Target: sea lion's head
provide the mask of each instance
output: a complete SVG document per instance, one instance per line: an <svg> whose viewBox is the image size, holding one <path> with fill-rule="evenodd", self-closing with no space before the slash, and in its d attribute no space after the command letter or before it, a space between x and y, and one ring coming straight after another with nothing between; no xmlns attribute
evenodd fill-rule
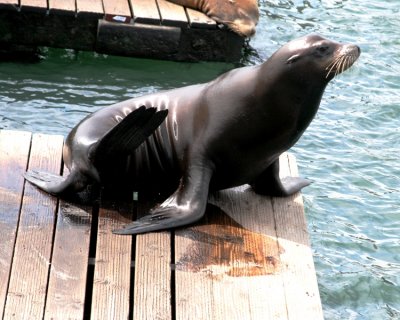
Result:
<svg viewBox="0 0 400 320"><path fill-rule="evenodd" d="M259 12L257 0L225 0L221 1L205 1L207 4L205 11L209 16L218 22L225 25L234 32L244 37L250 37L254 35L256 31L256 26L259 19Z"/></svg>
<svg viewBox="0 0 400 320"><path fill-rule="evenodd" d="M307 81L307 79L314 79L318 81L328 82L336 76L351 67L360 55L360 48L352 44L343 44L326 39L318 35L313 34L292 41L286 44L282 47L271 57L274 60L279 58L279 65L284 65L285 72L291 73L301 81Z"/></svg>

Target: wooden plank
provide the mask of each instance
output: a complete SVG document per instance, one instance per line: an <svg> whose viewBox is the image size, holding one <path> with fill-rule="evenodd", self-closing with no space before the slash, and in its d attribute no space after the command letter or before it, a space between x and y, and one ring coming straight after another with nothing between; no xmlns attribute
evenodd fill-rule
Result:
<svg viewBox="0 0 400 320"><path fill-rule="evenodd" d="M302 197L300 193L287 198L274 198L273 203L278 239L280 245L283 249L281 255L282 263L287 266L287 271L283 274L283 278L289 319L323 319L323 315L316 276L305 218ZM287 155L281 157L281 175L284 176L288 175L297 176L298 172L294 157L290 155L288 160Z"/></svg>
<svg viewBox="0 0 400 320"><path fill-rule="evenodd" d="M77 14L76 13L76 7L75 0L48 0L49 8L50 13L55 12L62 14L73 15Z"/></svg>
<svg viewBox="0 0 400 320"><path fill-rule="evenodd" d="M229 275L235 279L225 277L224 281L214 281L214 291L217 287L220 292L225 290L227 280L235 294L231 296L236 301L246 300L244 308L249 307L249 315L237 313L231 317L238 319L287 319L286 304L283 287L282 274L284 268L280 260L280 252L277 240L272 205L270 197L258 195L247 185L216 193L209 201L217 206L227 220L223 226L223 230L230 226L228 239L233 236L244 242L234 243L236 246L240 244L230 259L234 265ZM230 297L228 295L225 300L225 308L222 314L226 314L228 310ZM220 235L220 225L214 234ZM240 292L243 288L247 288L241 295Z"/></svg>
<svg viewBox="0 0 400 320"><path fill-rule="evenodd" d="M48 8L47 5L47 0L20 0L21 11L41 12L45 13Z"/></svg>
<svg viewBox="0 0 400 320"><path fill-rule="evenodd" d="M129 5L128 0L103 0L104 11L106 20L111 22L130 23L132 17Z"/></svg>
<svg viewBox="0 0 400 320"><path fill-rule="evenodd" d="M128 319L129 313L129 301L131 270L132 256L132 237L114 235L111 231L117 228L121 228L123 225L132 221L132 216L127 207L123 207L118 210L113 203L107 203L101 205L99 212L98 233L97 240L95 266L92 301L91 316L92 319Z"/></svg>
<svg viewBox="0 0 400 320"><path fill-rule="evenodd" d="M136 236L134 297L133 319L172 319L171 300L171 232L155 232ZM148 203L138 205L139 216L147 212L152 205Z"/></svg>
<svg viewBox="0 0 400 320"><path fill-rule="evenodd" d="M76 0L77 14L80 15L90 14L102 16L104 13L102 0Z"/></svg>
<svg viewBox="0 0 400 320"><path fill-rule="evenodd" d="M41 319L43 315L50 262L57 200L28 183L25 183L25 188L15 249L9 287L4 315L4 319ZM29 169L42 170L55 173L60 173L63 137L38 134L33 134L29 165Z"/></svg>
<svg viewBox="0 0 400 320"><path fill-rule="evenodd" d="M187 17L183 7L173 3L169 2L166 0L157 0L159 10L161 17L161 24L163 25L170 26L183 27L187 27L188 23Z"/></svg>
<svg viewBox="0 0 400 320"><path fill-rule="evenodd" d="M0 130L0 231L0 315L3 315L8 284L9 280L15 240L23 191L24 181L22 174L26 171L30 146L31 134L27 132L11 131Z"/></svg>
<svg viewBox="0 0 400 320"><path fill-rule="evenodd" d="M217 25L217 23L212 19L208 17L208 16L201 12L190 8L185 8L188 17L189 23L191 28L208 29L216 29Z"/></svg>
<svg viewBox="0 0 400 320"><path fill-rule="evenodd" d="M130 0L131 5L133 12L134 17L134 21L138 23L159 24L161 23L160 17L157 5L156 0Z"/></svg>
<svg viewBox="0 0 400 320"><path fill-rule="evenodd" d="M44 319L83 319L87 278L92 215L90 207L73 204L60 200L53 250L52 260L49 279L49 284L46 301L45 315ZM68 175L68 169L64 169Z"/></svg>
<svg viewBox="0 0 400 320"><path fill-rule="evenodd" d="M176 263L176 319L287 319L285 300L281 277L282 267L279 256L279 249L274 228L274 218L270 198L257 195L247 186L236 188L219 192L210 197L206 215L206 220L194 227L176 231L175 245Z"/></svg>

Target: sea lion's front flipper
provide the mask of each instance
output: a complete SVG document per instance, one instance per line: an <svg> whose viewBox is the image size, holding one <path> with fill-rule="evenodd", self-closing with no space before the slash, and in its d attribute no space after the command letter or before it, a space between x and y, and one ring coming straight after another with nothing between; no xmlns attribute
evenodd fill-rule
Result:
<svg viewBox="0 0 400 320"><path fill-rule="evenodd" d="M159 206L150 210L150 214L129 224L118 230L114 230L113 233L126 235L144 233L148 232L173 228L189 224L198 220L204 215L208 197L209 184L212 174L212 170L204 167L191 167L182 179L179 187L172 195Z"/></svg>
<svg viewBox="0 0 400 320"><path fill-rule="evenodd" d="M49 193L53 195L58 196L65 198L71 195L84 189L87 185L86 178L80 174L76 171L73 171L66 177L42 171L30 170L24 173L24 178L31 183L36 186L40 189Z"/></svg>
<svg viewBox="0 0 400 320"><path fill-rule="evenodd" d="M252 184L252 186L255 191L260 194L272 196L282 197L291 195L301 190L302 188L311 184L311 181L303 178L297 177L285 177L281 179L279 176L279 159L276 159Z"/></svg>
<svg viewBox="0 0 400 320"><path fill-rule="evenodd" d="M146 108L143 106L128 114L123 120L114 127L94 146L90 156L96 167L109 157L113 157L117 154L129 154L148 138L160 125L164 121L168 114L168 110L161 110L159 111L155 108Z"/></svg>

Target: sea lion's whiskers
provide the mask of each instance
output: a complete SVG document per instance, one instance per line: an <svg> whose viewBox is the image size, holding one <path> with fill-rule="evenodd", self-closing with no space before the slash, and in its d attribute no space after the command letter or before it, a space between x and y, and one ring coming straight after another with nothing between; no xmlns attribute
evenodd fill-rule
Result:
<svg viewBox="0 0 400 320"><path fill-rule="evenodd" d="M332 71L338 63L340 59L340 57L337 57L336 59L331 62L331 64L329 64L326 68L327 71L328 69L328 74L327 72L326 78L328 78L328 77L331 73Z"/></svg>
<svg viewBox="0 0 400 320"><path fill-rule="evenodd" d="M329 70L326 76L326 79L332 72L332 70L336 70L335 71L334 77L335 76L337 75L337 71L338 67L340 64L342 56L337 56L339 57L336 57L334 61L325 69L328 69L329 67Z"/></svg>
<svg viewBox="0 0 400 320"><path fill-rule="evenodd" d="M339 74L343 72L344 70L344 68L346 60L346 56L342 56L340 67L337 74Z"/></svg>
<svg viewBox="0 0 400 320"><path fill-rule="evenodd" d="M342 56L340 56L338 60L338 62L335 68L335 70L334 77L335 77L337 76L339 72L338 71L340 68L342 61Z"/></svg>
<svg viewBox="0 0 400 320"><path fill-rule="evenodd" d="M348 56L345 56L343 59L342 67L340 73L344 72L347 68Z"/></svg>
<svg viewBox="0 0 400 320"><path fill-rule="evenodd" d="M338 76L337 75L342 73L352 66L357 59L359 57L355 54L351 53L347 54L343 54L335 58L325 69L326 70L327 70L326 78L328 78L330 74L334 73L334 77Z"/></svg>

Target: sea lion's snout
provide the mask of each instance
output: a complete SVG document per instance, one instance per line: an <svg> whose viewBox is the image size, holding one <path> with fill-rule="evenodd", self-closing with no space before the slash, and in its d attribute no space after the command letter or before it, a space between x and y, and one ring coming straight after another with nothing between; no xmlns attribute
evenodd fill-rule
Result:
<svg viewBox="0 0 400 320"><path fill-rule="evenodd" d="M325 78L332 78L350 68L359 57L361 53L361 49L357 45L351 44L341 44L338 48L334 54L331 62L326 68L327 73Z"/></svg>
<svg viewBox="0 0 400 320"><path fill-rule="evenodd" d="M357 45L351 44L344 44L340 49L338 53L340 55L351 56L356 57L357 60L361 53L361 49Z"/></svg>

